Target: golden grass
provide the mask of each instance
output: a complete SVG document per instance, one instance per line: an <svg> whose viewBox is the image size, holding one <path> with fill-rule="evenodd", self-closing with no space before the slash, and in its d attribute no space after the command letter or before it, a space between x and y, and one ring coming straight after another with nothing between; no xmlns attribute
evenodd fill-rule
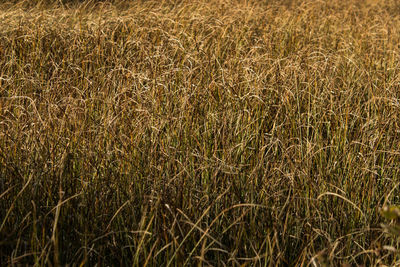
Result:
<svg viewBox="0 0 400 267"><path fill-rule="evenodd" d="M380 225L383 221L378 211L383 205L399 203L400 161L400 5L395 1L313 1L251 1L140 1L105 3L90 2L57 4L24 2L0 5L0 262L10 265L21 264L53 265L74 264L174 266L191 265L238 266L244 264L260 266L341 264L394 265L398 259L398 241L385 234Z"/></svg>

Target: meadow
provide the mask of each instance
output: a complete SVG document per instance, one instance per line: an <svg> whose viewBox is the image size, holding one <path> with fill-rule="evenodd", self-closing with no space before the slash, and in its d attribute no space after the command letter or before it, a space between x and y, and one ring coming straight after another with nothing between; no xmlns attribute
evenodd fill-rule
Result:
<svg viewBox="0 0 400 267"><path fill-rule="evenodd" d="M394 0L352 0L348 1L288 0L247 1L243 0L141 1L112 2L20 1L0 2L0 262L2 266L30 265L119 266L379 266L400 264L396 221L382 217L382 208L400 204L400 4Z"/></svg>

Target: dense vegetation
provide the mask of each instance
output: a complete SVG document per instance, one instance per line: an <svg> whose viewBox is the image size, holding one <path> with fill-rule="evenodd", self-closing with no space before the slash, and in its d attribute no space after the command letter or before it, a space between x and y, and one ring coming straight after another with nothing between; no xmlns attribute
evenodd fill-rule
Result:
<svg viewBox="0 0 400 267"><path fill-rule="evenodd" d="M94 265L172 266L191 265L238 266L242 264L270 266L281 265L397 264L397 239L385 232L380 224L389 222L382 218L380 211L383 206L399 204L400 162L400 6L396 1L313 1L261 1L186 0L182 1L154 1L61 3L27 2L3 3L0 7L0 260L2 266L18 264L56 265L68 263Z"/></svg>

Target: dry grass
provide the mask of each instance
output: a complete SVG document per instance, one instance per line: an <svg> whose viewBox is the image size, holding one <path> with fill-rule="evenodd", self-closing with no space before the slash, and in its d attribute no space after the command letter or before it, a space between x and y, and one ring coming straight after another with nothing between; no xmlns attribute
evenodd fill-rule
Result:
<svg viewBox="0 0 400 267"><path fill-rule="evenodd" d="M391 265L396 263L397 255L384 247L399 248L396 240L383 233L379 211L384 204L399 204L400 160L400 5L394 1L246 1L136 1L112 4L91 2L67 5L35 5L30 2L0 5L0 260L7 265L23 264L56 265L68 263L94 265L174 266L191 265L237 266L244 264L260 266L344 264Z"/></svg>

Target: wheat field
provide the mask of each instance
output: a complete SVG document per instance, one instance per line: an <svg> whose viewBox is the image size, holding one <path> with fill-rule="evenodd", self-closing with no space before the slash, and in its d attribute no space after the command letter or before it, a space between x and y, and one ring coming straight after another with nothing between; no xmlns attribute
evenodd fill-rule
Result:
<svg viewBox="0 0 400 267"><path fill-rule="evenodd" d="M391 266L400 264L398 229L395 216L382 217L382 208L390 206L392 211L400 201L400 6L395 0L363 1L271 0L259 1L229 0L133 1L2 1L0 5L0 262L2 266L32 265L41 266L280 266Z"/></svg>

